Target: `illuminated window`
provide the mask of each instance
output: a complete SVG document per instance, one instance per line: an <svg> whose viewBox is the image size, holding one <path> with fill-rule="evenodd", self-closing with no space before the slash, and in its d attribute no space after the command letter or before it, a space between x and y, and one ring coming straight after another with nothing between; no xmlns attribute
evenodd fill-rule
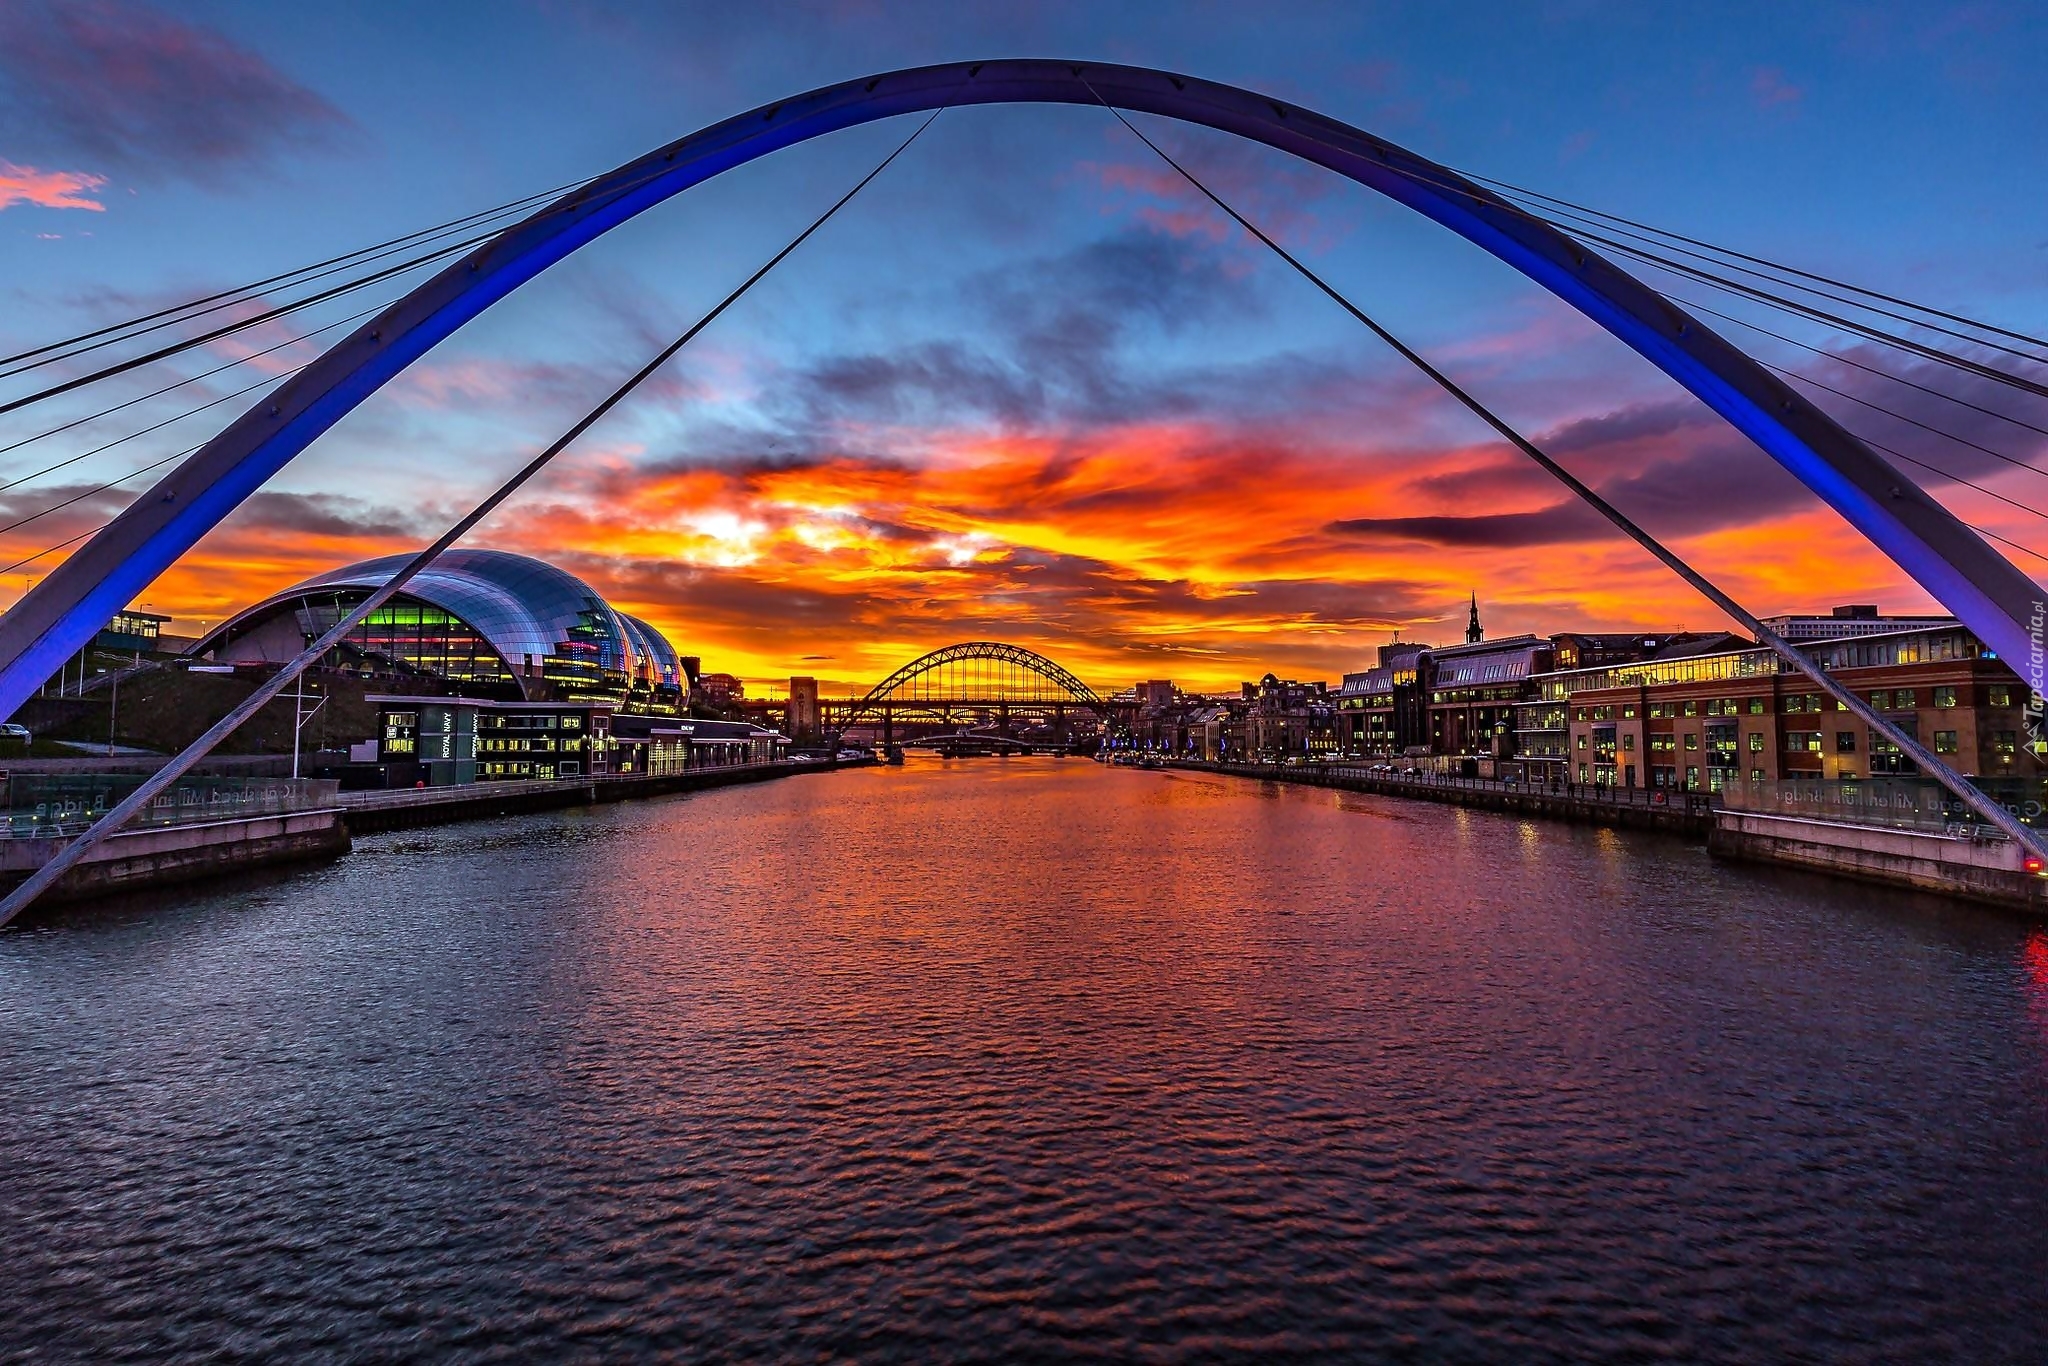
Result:
<svg viewBox="0 0 2048 1366"><path fill-rule="evenodd" d="M1835 741L1835 753L1840 754L1853 754L1857 750L1855 733L1850 731L1836 732Z"/></svg>
<svg viewBox="0 0 2048 1366"><path fill-rule="evenodd" d="M1957 689L1952 686L1934 687L1932 702L1934 707L1943 709L1956 707L1958 703Z"/></svg>
<svg viewBox="0 0 2048 1366"><path fill-rule="evenodd" d="M1752 752L1762 752L1765 748L1765 736L1760 732L1753 732L1749 738L1749 747Z"/></svg>
<svg viewBox="0 0 2048 1366"><path fill-rule="evenodd" d="M2006 707L2011 705L2011 692L2008 685L1991 685L1988 690L1987 699L1988 705L1995 707Z"/></svg>
<svg viewBox="0 0 2048 1366"><path fill-rule="evenodd" d="M1875 708L1881 710L1891 709L1892 701L1892 693L1888 691L1875 691L1870 696L1871 705Z"/></svg>
<svg viewBox="0 0 2048 1366"><path fill-rule="evenodd" d="M1934 735L1934 749L1937 754L1954 754L1958 752L1958 732L1951 730L1937 730Z"/></svg>
<svg viewBox="0 0 2048 1366"><path fill-rule="evenodd" d="M1915 691L1910 689L1901 689L1894 692L1894 708L1903 710L1916 708L1917 704Z"/></svg>

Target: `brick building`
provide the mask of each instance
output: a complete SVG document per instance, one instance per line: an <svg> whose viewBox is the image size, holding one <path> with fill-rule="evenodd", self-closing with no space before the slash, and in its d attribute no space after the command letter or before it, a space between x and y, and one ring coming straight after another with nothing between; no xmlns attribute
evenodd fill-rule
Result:
<svg viewBox="0 0 2048 1366"><path fill-rule="evenodd" d="M1574 782L1716 791L1732 782L1905 776L1917 772L1913 762L1764 647L1550 674L1539 681L1540 706L1568 709L1566 771L1542 776ZM1967 629L1951 626L1816 641L1801 647L1820 665L1968 777L2032 776L2032 763L2021 759L2027 691L2008 666L1988 654Z"/></svg>

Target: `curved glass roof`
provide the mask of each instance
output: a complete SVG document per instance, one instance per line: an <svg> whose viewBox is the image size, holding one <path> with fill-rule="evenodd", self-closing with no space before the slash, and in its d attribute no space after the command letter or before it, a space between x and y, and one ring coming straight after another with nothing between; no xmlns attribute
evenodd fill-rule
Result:
<svg viewBox="0 0 2048 1366"><path fill-rule="evenodd" d="M482 635L516 673L522 672L528 656L536 666L571 640L595 647L598 666L637 679L644 671L652 682L677 683L681 672L676 651L661 633L646 623L615 610L578 577L544 561L504 551L456 548L443 553L435 563L409 581L402 593L448 611ZM214 633L222 636L238 623L265 610L322 589L372 589L383 584L412 558L402 554L364 561L315 576L238 614Z"/></svg>
<svg viewBox="0 0 2048 1366"><path fill-rule="evenodd" d="M650 624L639 618L623 613L618 613L633 641L636 655L648 663L651 680L655 683L680 686L684 683L679 657L665 637Z"/></svg>

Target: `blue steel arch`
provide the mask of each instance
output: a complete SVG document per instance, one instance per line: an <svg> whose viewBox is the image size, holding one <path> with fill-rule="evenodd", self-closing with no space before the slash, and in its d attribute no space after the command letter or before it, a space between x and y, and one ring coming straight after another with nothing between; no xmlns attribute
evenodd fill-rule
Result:
<svg viewBox="0 0 2048 1366"><path fill-rule="evenodd" d="M106 621L299 452L407 365L524 282L621 222L736 165L822 134L897 115L959 105L1007 103L1110 104L1216 128L1295 154L1393 198L1466 238L1560 297L1663 370L1738 428L1841 514L2004 657L2018 663L2030 650L2029 619L2042 595L2033 582L1906 477L1783 382L1669 301L1589 249L1435 163L1337 120L1243 89L1145 68L1044 60L1004 60L916 68L830 86L736 116L643 156L573 191L448 267L340 342L215 437L55 570L0 620L0 716L9 715Z"/></svg>

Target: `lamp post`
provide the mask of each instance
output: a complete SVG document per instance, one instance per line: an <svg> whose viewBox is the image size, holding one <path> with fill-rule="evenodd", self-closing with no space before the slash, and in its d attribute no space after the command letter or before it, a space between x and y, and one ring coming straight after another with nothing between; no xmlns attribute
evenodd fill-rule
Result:
<svg viewBox="0 0 2048 1366"><path fill-rule="evenodd" d="M294 746L291 778L295 781L300 777L301 734L305 726L330 698L324 694L309 712L305 707L304 681L305 676L302 671L297 681L294 709Z"/></svg>

